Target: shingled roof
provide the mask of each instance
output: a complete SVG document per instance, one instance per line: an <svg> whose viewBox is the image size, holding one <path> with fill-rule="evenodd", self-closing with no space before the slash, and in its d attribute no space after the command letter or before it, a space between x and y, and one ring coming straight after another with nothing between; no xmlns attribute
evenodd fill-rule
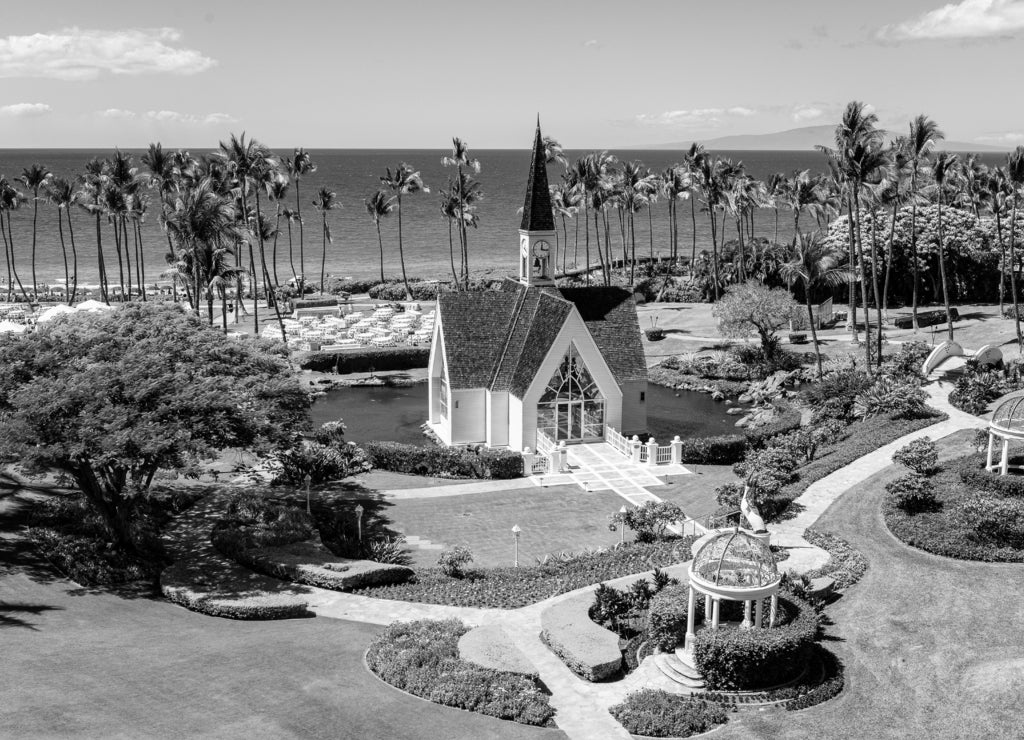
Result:
<svg viewBox="0 0 1024 740"><path fill-rule="evenodd" d="M546 161L539 120L538 118L525 201L520 229L528 231L551 231L555 229L546 168Z"/></svg>
<svg viewBox="0 0 1024 740"><path fill-rule="evenodd" d="M525 393L575 305L602 355L618 383L648 378L633 295L625 289L599 287L564 289L529 287L508 279L498 291L442 294L438 300L444 334L450 382L454 389L488 388L494 391L508 391L521 398Z"/></svg>
<svg viewBox="0 0 1024 740"><path fill-rule="evenodd" d="M634 299L631 292L623 288L609 287L560 288L561 295L575 305L618 383L647 379L646 364Z"/></svg>

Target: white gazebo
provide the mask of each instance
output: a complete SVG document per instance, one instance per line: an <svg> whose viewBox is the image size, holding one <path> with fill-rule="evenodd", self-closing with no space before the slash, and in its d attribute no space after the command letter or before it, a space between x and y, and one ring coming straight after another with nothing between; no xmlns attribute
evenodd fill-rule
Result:
<svg viewBox="0 0 1024 740"><path fill-rule="evenodd" d="M721 599L744 602L744 617L740 625L741 629L765 628L764 599L771 597L767 627L774 627L778 609L778 592L781 579L773 556L766 541L752 533L736 528L721 531L711 538L696 552L689 568L689 592L686 633L684 647L687 654L693 650L696 594L701 592L705 597L704 629L719 629Z"/></svg>
<svg viewBox="0 0 1024 740"><path fill-rule="evenodd" d="M988 427L989 439L987 453L986 470L993 471L998 469L1001 475L1007 475L1009 468L1009 446L1011 441L1024 441L1024 396L1019 396L1004 401L996 408ZM993 458L997 439L1001 440L1001 452L999 464L994 464Z"/></svg>

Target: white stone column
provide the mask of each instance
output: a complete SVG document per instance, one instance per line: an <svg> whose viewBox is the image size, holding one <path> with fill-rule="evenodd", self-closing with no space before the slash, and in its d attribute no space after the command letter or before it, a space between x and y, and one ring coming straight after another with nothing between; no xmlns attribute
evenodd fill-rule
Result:
<svg viewBox="0 0 1024 740"><path fill-rule="evenodd" d="M1001 471L1001 475L1005 476L1008 472L1008 461L1009 439L1004 437L1003 442L1000 465Z"/></svg>
<svg viewBox="0 0 1024 740"><path fill-rule="evenodd" d="M678 435L676 435L671 442L671 463L677 465L681 464L682 446L682 441Z"/></svg>
<svg viewBox="0 0 1024 740"><path fill-rule="evenodd" d="M986 470L992 471L993 464L995 436L990 430L989 433L987 455Z"/></svg>
<svg viewBox="0 0 1024 740"><path fill-rule="evenodd" d="M688 589L688 600L687 623L684 645L684 650L693 652L693 642L695 638L695 631L694 627L696 606L696 593L691 585Z"/></svg>
<svg viewBox="0 0 1024 740"><path fill-rule="evenodd" d="M710 625L712 618L712 597L707 594L704 595L705 601L705 610L704 621L706 625Z"/></svg>
<svg viewBox="0 0 1024 740"><path fill-rule="evenodd" d="M753 627L753 623L751 618L752 612L752 602L748 600L744 602L744 617L740 626L744 629L749 629Z"/></svg>
<svg viewBox="0 0 1024 740"><path fill-rule="evenodd" d="M720 598L715 597L713 601L712 626L711 624L712 629L717 630L719 626L720 618Z"/></svg>
<svg viewBox="0 0 1024 740"><path fill-rule="evenodd" d="M637 435L633 435L630 441L631 451L631 461L636 464L640 464L641 444Z"/></svg>
<svg viewBox="0 0 1024 740"><path fill-rule="evenodd" d="M777 618L778 604L778 595L774 593L771 597L769 616L769 628L774 627Z"/></svg>
<svg viewBox="0 0 1024 740"><path fill-rule="evenodd" d="M757 628L762 628L764 623L763 618L763 597L756 600L755 620L755 624Z"/></svg>
<svg viewBox="0 0 1024 740"><path fill-rule="evenodd" d="M525 447L522 452L524 468L524 476L528 477L533 474L532 467L534 459L534 455L529 447Z"/></svg>
<svg viewBox="0 0 1024 740"><path fill-rule="evenodd" d="M646 444L648 457L647 463L649 466L653 466L657 465L657 456L658 446L655 439L651 437Z"/></svg>

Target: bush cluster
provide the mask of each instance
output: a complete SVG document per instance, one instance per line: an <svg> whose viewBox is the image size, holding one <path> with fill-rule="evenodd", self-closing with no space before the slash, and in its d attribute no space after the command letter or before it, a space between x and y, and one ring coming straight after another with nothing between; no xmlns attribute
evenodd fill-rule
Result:
<svg viewBox="0 0 1024 740"><path fill-rule="evenodd" d="M653 597L650 603L646 635L648 640L661 650L667 652L675 649L683 640L687 627L687 613L689 593L689 585L670 585ZM703 614L703 609L696 609L697 622Z"/></svg>
<svg viewBox="0 0 1024 740"><path fill-rule="evenodd" d="M892 458L895 463L903 465L919 475L927 476L937 472L939 466L938 461L938 453L936 445L928 436L912 441L895 452Z"/></svg>
<svg viewBox="0 0 1024 740"><path fill-rule="evenodd" d="M932 351L932 347L928 343L921 341L902 343L893 354L883 362L882 371L885 374L903 377L922 377L922 370L924 361Z"/></svg>
<svg viewBox="0 0 1024 740"><path fill-rule="evenodd" d="M964 500L959 510L965 524L972 529L975 536L982 541L1001 547L1024 549L1024 500L1013 498L996 498L976 493Z"/></svg>
<svg viewBox="0 0 1024 740"><path fill-rule="evenodd" d="M616 512L610 515L609 530L614 531L621 526L631 529L635 534L636 542L652 542L665 536L668 531L668 526L685 518L685 514L681 507L672 502L659 501L657 502L645 502L642 506L630 508L624 512Z"/></svg>
<svg viewBox="0 0 1024 740"><path fill-rule="evenodd" d="M365 452L353 442L339 442L325 443L318 438L311 441L300 440L290 449L278 454L277 461L280 467L273 483L297 486L303 485L308 474L312 485L332 481L336 481L369 470L371 466Z"/></svg>
<svg viewBox="0 0 1024 740"><path fill-rule="evenodd" d="M450 447L413 445L394 442L373 441L366 444L365 449L371 465L378 469L410 474L450 478L510 479L522 477L524 472L522 455L518 452L504 449L481 448L477 451Z"/></svg>
<svg viewBox="0 0 1024 740"><path fill-rule="evenodd" d="M609 711L631 734L651 737L683 738L706 732L727 721L726 710L716 704L655 689L642 689L627 695L622 703L612 706Z"/></svg>
<svg viewBox="0 0 1024 740"><path fill-rule="evenodd" d="M434 621L421 620L414 622L399 622L389 625L371 643L366 658L370 669L384 681L403 690L431 701L529 725L547 726L554 715L546 694L528 677L484 668L460 659L458 655L458 640L469 629L457 620Z"/></svg>
<svg viewBox="0 0 1024 740"><path fill-rule="evenodd" d="M679 581L671 577L663 570L655 568L650 582L645 577L634 581L627 590L620 590L603 583L599 584L594 593L594 600L588 612L591 620L607 628L615 631L622 637L628 637L637 631L634 627L633 619L646 617L646 613L655 600L662 596L663 592L678 585Z"/></svg>
<svg viewBox="0 0 1024 740"><path fill-rule="evenodd" d="M703 630L697 634L694 643L694 662L710 690L747 690L776 685L792 679L806 667L819 634L820 626L816 615L809 605L800 605L794 600L779 598L781 623L770 629L756 629L748 630L726 627L715 630Z"/></svg>
<svg viewBox="0 0 1024 740"><path fill-rule="evenodd" d="M925 327L947 323L947 317L945 309L940 310L924 311L918 311L918 327ZM897 329L908 329L913 327L913 316L899 316L893 322ZM954 322L959 320L958 310L954 307L950 307L950 316Z"/></svg>
<svg viewBox="0 0 1024 740"><path fill-rule="evenodd" d="M853 406L853 414L860 419L878 415L883 415L893 418L914 418L923 414L926 408L927 394L921 389L919 379L883 375L875 380L873 384L855 398Z"/></svg>
<svg viewBox="0 0 1024 740"><path fill-rule="evenodd" d="M366 595L387 599L470 607L511 609L529 605L544 599L591 585L659 567L663 568L689 559L689 549L696 538L688 537L648 544L630 543L605 550L584 553L568 559L562 559L534 566L497 568L467 572L463 578L446 577L438 568L417 570L415 580L404 584L360 590Z"/></svg>
<svg viewBox="0 0 1024 740"><path fill-rule="evenodd" d="M907 513L912 514L935 510L938 504L932 482L924 476L917 473L911 473L900 477L886 484L886 490L895 505Z"/></svg>
<svg viewBox="0 0 1024 740"><path fill-rule="evenodd" d="M836 589L846 589L858 582L866 572L868 567L867 558L847 541L832 532L809 529L803 534L807 542L821 548L830 554L830 559L822 568L809 571L804 574L809 579L828 576L833 579Z"/></svg>
<svg viewBox="0 0 1024 740"><path fill-rule="evenodd" d="M988 493L999 496L1024 498L1024 478L1010 475L1004 476L996 472L985 470L986 457L984 453L980 453L963 457L949 465L950 469L956 472L963 484L970 490Z"/></svg>
<svg viewBox="0 0 1024 740"><path fill-rule="evenodd" d="M300 352L295 354L294 361L304 370L344 374L375 371L379 372L426 368L429 360L429 347L400 346L396 347L345 349L334 352Z"/></svg>

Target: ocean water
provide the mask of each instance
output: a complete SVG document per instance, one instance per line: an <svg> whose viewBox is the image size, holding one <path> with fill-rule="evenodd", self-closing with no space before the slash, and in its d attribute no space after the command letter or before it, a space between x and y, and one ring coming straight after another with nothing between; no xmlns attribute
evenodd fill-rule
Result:
<svg viewBox="0 0 1024 740"><path fill-rule="evenodd" d="M363 203L378 187L385 169L406 161L419 171L430 192L404 197L402 223L406 267L410 277L443 278L451 275L447 222L441 217L439 193L452 171L440 164L446 150L310 150L318 169L300 182L304 232L306 275L318 275L323 244L320 214L311 206L314 193L322 185L336 192L341 207L327 214L333 241L326 246L326 270L331 276L369 278L379 274L379 252L375 228ZM519 210L523 204L531 150L525 147L520 150L472 150L483 166L478 176L485 196L479 207L479 227L468 233L471 271L499 276L514 274L517 270ZM12 180L34 161L63 177L75 177L90 158L111 156L111 151L62 149L0 149L0 173ZM814 151L731 151L721 155L744 163L751 175L764 180L772 173L806 169L824 171L824 156ZM63 263L55 207L40 202L37 233L37 272L40 283L63 284ZM98 279L94 220L83 211L73 213L81 283L92 283ZM165 267L166 239L159 225L154 206L143 225L146 283L155 282ZM32 202L15 211L12 226L19 275L24 283L31 283ZM682 160L683 151L612 151L621 160L638 160L658 172ZM396 214L382 222L386 275L399 276ZM669 253L669 224L667 203L656 202L652 212L654 253ZM693 236L689 203L681 203L678 214L680 248L688 254ZM635 217L637 253L649 254L651 234L646 211ZM287 230L283 220L277 246L279 276L282 281L289 275ZM775 211L762 209L755 217L756 234L772 238L775 230ZM697 206L696 229L698 249L710 245L710 225ZM103 246L109 274L113 276L113 229L104 223ZM791 238L791 219L783 209L779 225L779 239ZM571 267L576 222L566 220ZM299 229L295 224L292 238L295 264L299 270ZM611 217L613 252L620 249L615 216ZM989 165L1002 162L1002 154L982 156ZM549 181L556 181L561 167L549 167ZM581 222L579 254L582 265L584 230ZM725 238L734 238L734 225L729 222ZM294 185L286 205L295 208ZM0 262L0 283L6 282L5 266ZM584 152L566 151L570 161ZM272 214L274 205L263 204ZM561 240L561 222L556 222ZM269 260L272 245L266 245ZM291 150L277 150L284 156Z"/></svg>

